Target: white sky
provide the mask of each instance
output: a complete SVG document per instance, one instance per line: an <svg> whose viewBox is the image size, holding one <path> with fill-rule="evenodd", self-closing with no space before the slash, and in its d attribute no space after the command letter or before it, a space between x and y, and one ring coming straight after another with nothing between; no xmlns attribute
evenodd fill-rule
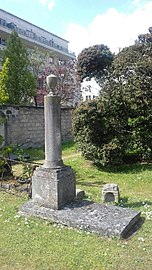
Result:
<svg viewBox="0 0 152 270"><path fill-rule="evenodd" d="M118 52L122 48L129 45L133 44L138 35L143 33L147 33L150 26L152 26L152 1L149 1L145 4L141 6L138 6L140 0L134 0L134 3L137 4L137 8L131 13L126 14L119 12L114 8L109 8L106 12L101 14L97 14L89 24L85 27L79 24L75 24L73 23L69 24L66 32L64 37L70 41L69 48L72 51L76 52L76 54L80 53L83 48L97 44L105 44L110 48L112 52Z"/></svg>

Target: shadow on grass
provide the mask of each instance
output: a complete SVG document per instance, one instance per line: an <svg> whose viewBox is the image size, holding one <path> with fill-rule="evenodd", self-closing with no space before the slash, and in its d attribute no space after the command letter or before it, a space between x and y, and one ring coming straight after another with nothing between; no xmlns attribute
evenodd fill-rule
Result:
<svg viewBox="0 0 152 270"><path fill-rule="evenodd" d="M62 143L62 151L67 150L71 150L71 148L74 149L76 149L75 143L72 141L68 141L70 142L66 142Z"/></svg>
<svg viewBox="0 0 152 270"><path fill-rule="evenodd" d="M124 198L120 198L120 204L119 205L123 207L132 208L136 208L137 207L138 208L143 206L147 204L148 205L152 205L152 202L146 200L143 202L144 201L140 201L129 203L128 202L128 197L122 197Z"/></svg>
<svg viewBox="0 0 152 270"><path fill-rule="evenodd" d="M78 185L85 186L89 186L100 187L105 184L107 183L105 182L101 181L89 182L91 181L87 182L86 183L86 179L85 182L83 179L81 180L78 179L77 182Z"/></svg>
<svg viewBox="0 0 152 270"><path fill-rule="evenodd" d="M112 173L126 173L124 174L135 173L133 174L139 173L146 170L152 171L152 163L135 163L133 164L128 164L116 166L109 166L105 167L101 166L93 165L94 166L100 171L102 171Z"/></svg>
<svg viewBox="0 0 152 270"><path fill-rule="evenodd" d="M79 175L80 174L76 173L76 184L83 186L89 186L100 187L105 184L107 183L102 180L94 181L96 180L91 181L91 179L95 179L96 177L91 175L86 177L85 179Z"/></svg>

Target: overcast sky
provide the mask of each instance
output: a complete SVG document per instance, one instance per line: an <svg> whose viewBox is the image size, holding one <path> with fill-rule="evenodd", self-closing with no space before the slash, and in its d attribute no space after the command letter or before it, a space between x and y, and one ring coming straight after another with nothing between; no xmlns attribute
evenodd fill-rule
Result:
<svg viewBox="0 0 152 270"><path fill-rule="evenodd" d="M110 48L112 52L117 52L119 49L132 44L139 34L148 32L148 28L152 25L152 1L144 0L0 0L0 8L5 10L53 33L70 41L69 49L77 54L81 52L82 49L94 44L105 44Z"/></svg>

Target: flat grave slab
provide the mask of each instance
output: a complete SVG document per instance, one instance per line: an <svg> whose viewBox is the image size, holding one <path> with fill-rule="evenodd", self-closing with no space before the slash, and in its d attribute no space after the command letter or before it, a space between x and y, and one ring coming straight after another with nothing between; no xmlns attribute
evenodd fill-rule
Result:
<svg viewBox="0 0 152 270"><path fill-rule="evenodd" d="M139 221L140 217L140 212L128 208L124 208L117 206L108 205L92 202L85 200L72 202L66 205L63 209L59 210L54 210L50 208L46 208L33 203L31 199L30 201L20 207L19 215L26 216L32 216L37 217L70 227L80 229L99 234L104 236L113 237L125 238L129 231L133 229L134 225Z"/></svg>

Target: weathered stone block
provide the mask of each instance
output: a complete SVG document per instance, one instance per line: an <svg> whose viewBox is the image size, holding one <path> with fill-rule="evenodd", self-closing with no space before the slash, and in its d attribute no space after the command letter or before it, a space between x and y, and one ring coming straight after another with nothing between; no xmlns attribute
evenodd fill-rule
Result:
<svg viewBox="0 0 152 270"><path fill-rule="evenodd" d="M42 206L54 209L61 209L66 203L75 199L76 193L76 184L75 175L71 167L67 166L61 166L63 167L55 168L48 168L40 167L36 169L32 178L32 198L33 202L38 204Z"/></svg>
<svg viewBox="0 0 152 270"><path fill-rule="evenodd" d="M120 198L120 194L119 189L117 184L108 184L104 185L104 186L102 190L102 199L103 203L109 202L113 202L118 203Z"/></svg>

